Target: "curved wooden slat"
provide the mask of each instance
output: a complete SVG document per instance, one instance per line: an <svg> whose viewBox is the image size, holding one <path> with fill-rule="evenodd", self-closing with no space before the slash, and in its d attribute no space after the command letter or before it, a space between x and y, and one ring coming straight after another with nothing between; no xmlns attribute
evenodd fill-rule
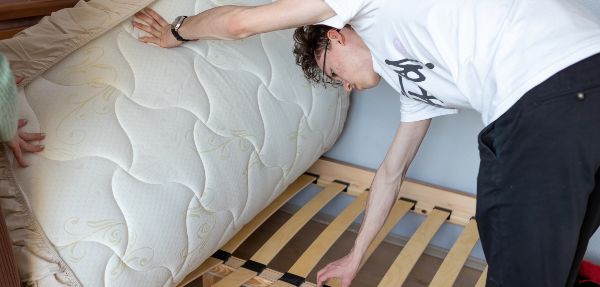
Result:
<svg viewBox="0 0 600 287"><path fill-rule="evenodd" d="M180 287L186 286L188 284L204 275L207 272L219 265L223 263L223 261L212 257L210 257L202 263L201 266L196 269L187 275L177 286Z"/></svg>
<svg viewBox="0 0 600 287"><path fill-rule="evenodd" d="M381 229L373 240L370 244L362 260L359 271L380 244L388 234L403 217L413 208L414 204L410 202L403 200L398 200L394 205L391 210L385 222ZM327 280L327 284L333 287L337 287L341 286L341 281L337 278Z"/></svg>
<svg viewBox="0 0 600 287"><path fill-rule="evenodd" d="M360 266L362 267L377 248L389 233L396 225L413 207L413 203L402 200L398 200L391 210L389 215L381 229L376 236L369 246L363 258L362 262Z"/></svg>
<svg viewBox="0 0 600 287"><path fill-rule="evenodd" d="M301 256L290 269L289 272L303 277L309 276L309 274L322 257L362 212L364 210L366 201L369 193L365 192L351 203L347 208L335 218L311 245Z"/></svg>
<svg viewBox="0 0 600 287"><path fill-rule="evenodd" d="M431 287L452 287L472 250L479 238L476 221L473 218L465 228L461 235L448 254L429 285Z"/></svg>
<svg viewBox="0 0 600 287"><path fill-rule="evenodd" d="M236 235L225 244L221 249L230 253L233 253L255 230L280 208L291 198L299 192L311 184L316 178L308 175L301 175L298 179L288 186L289 187L268 206L243 227Z"/></svg>
<svg viewBox="0 0 600 287"><path fill-rule="evenodd" d="M232 256L231 260L232 266L226 264L222 264L215 268L211 270L208 274L217 278L225 277L233 272L246 261ZM260 276L254 276L246 282L245 281L244 286L261 287L271 286L274 280ZM269 276L281 276L280 272L267 268L261 274L270 273L277 274ZM202 285L205 287L210 287L215 285Z"/></svg>
<svg viewBox="0 0 600 287"><path fill-rule="evenodd" d="M221 248L221 250L232 253L263 223L292 197L312 183L316 178L313 176L305 175L301 175L298 179L288 186L284 192L279 196L248 223L231 239ZM177 286L183 287L201 276L213 268L223 263L223 261L212 257L210 257L199 267L186 276L186 278Z"/></svg>
<svg viewBox="0 0 600 287"><path fill-rule="evenodd" d="M276 255L301 228L318 212L337 195L344 190L347 186L337 183L332 183L321 191L307 204L292 216L267 242L252 256L251 260L265 264L268 264Z"/></svg>
<svg viewBox="0 0 600 287"><path fill-rule="evenodd" d="M346 186L338 183L332 183L321 191L307 204L290 218L263 246L252 256L251 260L265 265L269 264L276 255L305 224L332 199L346 188ZM238 268L237 270L225 277L214 285L216 287L223 287L240 286L258 274L256 272L243 268Z"/></svg>
<svg viewBox="0 0 600 287"><path fill-rule="evenodd" d="M238 268L224 277L213 286L216 287L224 287L226 286L231 287L233 286L238 287L256 276L257 274L256 272L243 268Z"/></svg>
<svg viewBox="0 0 600 287"><path fill-rule="evenodd" d="M486 266L475 287L485 287L486 283L487 276L488 270L488 266Z"/></svg>
<svg viewBox="0 0 600 287"><path fill-rule="evenodd" d="M275 282L271 285L269 286L274 287L294 287L294 285L281 281L279 281L279 280Z"/></svg>
<svg viewBox="0 0 600 287"><path fill-rule="evenodd" d="M450 216L448 212L435 209L427 216L425 221L417 230L410 239L386 273L383 279L378 286L384 287L395 286L402 286L402 285L406 279L421 255L435 234L446 220Z"/></svg>

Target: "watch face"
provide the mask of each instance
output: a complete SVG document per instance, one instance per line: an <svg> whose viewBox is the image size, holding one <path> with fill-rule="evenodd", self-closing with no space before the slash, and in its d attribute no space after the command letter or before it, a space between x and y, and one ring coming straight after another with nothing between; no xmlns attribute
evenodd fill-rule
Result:
<svg viewBox="0 0 600 287"><path fill-rule="evenodd" d="M179 16L175 18L175 20L171 26L171 31L173 35L177 40L182 41L190 41L186 39L185 39L179 35L178 31L180 27L181 27L183 22L187 17L188 16Z"/></svg>
<svg viewBox="0 0 600 287"><path fill-rule="evenodd" d="M181 23L183 19L181 19L185 16L179 16L177 17L176 17L172 25L173 26L177 29L178 29L181 24Z"/></svg>

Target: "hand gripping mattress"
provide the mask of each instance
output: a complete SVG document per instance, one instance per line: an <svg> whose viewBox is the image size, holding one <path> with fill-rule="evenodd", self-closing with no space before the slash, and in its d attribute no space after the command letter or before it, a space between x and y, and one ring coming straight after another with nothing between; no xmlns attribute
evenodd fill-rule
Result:
<svg viewBox="0 0 600 287"><path fill-rule="evenodd" d="M21 115L29 119L29 129L46 132L45 151L27 158L31 166L25 169L13 167L11 173L24 196L43 238L36 249L17 252L21 265L36 265L22 268L22 276L43 286L64 284L90 286L174 286L222 245L301 174L332 145L341 132L348 105L348 95L339 89L311 86L295 63L291 53L293 42L290 30L264 34L237 41L207 41L191 42L174 49L164 49L136 41L140 32L132 29L129 19L78 49L26 86L21 95ZM232 4L196 0L162 0L152 6L169 21L178 15L191 15L217 5ZM10 234L16 242L29 240L30 235L14 232ZM44 242L55 250L44 250ZM38 268L61 269L46 272ZM60 264L45 263L54 260Z"/></svg>

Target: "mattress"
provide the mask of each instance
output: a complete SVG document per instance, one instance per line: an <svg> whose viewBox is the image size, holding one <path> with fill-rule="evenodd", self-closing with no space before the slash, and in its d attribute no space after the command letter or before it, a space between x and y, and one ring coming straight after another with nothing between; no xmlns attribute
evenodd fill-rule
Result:
<svg viewBox="0 0 600 287"><path fill-rule="evenodd" d="M20 114L29 119L28 129L47 133L44 152L26 157L31 166L22 170L14 164L4 172L16 185L11 191L26 205L32 232L10 233L17 245L37 236L35 248L17 252L22 277L41 286L68 285L99 286L174 286L219 248L332 146L342 129L348 106L348 95L340 89L311 84L304 78L291 53L293 42L290 30L268 33L237 41L206 41L190 42L173 49L164 49L136 41L141 32L133 29L128 19L94 40L81 47L28 84L20 93ZM161 0L151 6L170 21L179 15L191 15L218 5L231 4L260 4L254 1L230 3L195 0Z"/></svg>

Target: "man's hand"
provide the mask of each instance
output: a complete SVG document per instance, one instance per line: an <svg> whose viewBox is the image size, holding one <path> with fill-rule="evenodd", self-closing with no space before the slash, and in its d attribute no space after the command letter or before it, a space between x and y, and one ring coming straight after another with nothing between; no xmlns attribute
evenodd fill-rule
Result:
<svg viewBox="0 0 600 287"><path fill-rule="evenodd" d="M152 43L164 48L172 48L181 45L183 42L177 40L173 35L171 31L171 25L161 16L156 12L150 8L145 8L134 15L134 19L138 21L132 21L133 26L148 33L148 36L140 37L139 40L145 43Z"/></svg>
<svg viewBox="0 0 600 287"><path fill-rule="evenodd" d="M21 167L25 167L29 166L23 157L23 152L39 152L45 149L43 145L35 145L28 142L33 141L39 141L45 138L45 134L39 133L26 133L19 130L27 124L27 120L21 118L18 122L18 129L17 133L13 139L6 142L7 146L11 149L17 161Z"/></svg>
<svg viewBox="0 0 600 287"><path fill-rule="evenodd" d="M330 263L322 269L318 271L317 276L317 287L321 287L324 282L331 278L340 278L342 287L348 287L356 275L358 271L360 264L360 258L353 257L353 253L349 253L349 254L342 258Z"/></svg>

